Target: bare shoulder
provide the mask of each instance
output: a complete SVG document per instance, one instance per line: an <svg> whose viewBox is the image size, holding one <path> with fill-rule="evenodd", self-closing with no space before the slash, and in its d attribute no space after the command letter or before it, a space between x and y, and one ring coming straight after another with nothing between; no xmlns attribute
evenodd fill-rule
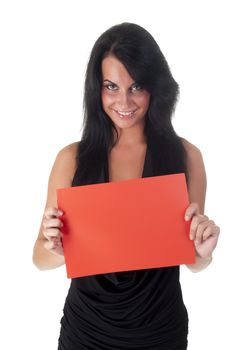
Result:
<svg viewBox="0 0 234 350"><path fill-rule="evenodd" d="M69 158L73 159L74 155L75 157L78 149L79 143L79 141L75 142L74 142L65 146L61 149L59 150L58 155L58 156L62 157Z"/></svg>
<svg viewBox="0 0 234 350"><path fill-rule="evenodd" d="M63 162L66 164L70 165L74 165L74 164L76 157L79 145L79 141L75 142L74 142L65 146L61 149L59 150L56 158L58 158Z"/></svg>
<svg viewBox="0 0 234 350"><path fill-rule="evenodd" d="M49 185L56 185L62 187L68 187L70 186L77 166L76 157L78 150L79 145L79 141L67 145L58 151L57 156L56 154L55 160L50 173L49 180Z"/></svg>
<svg viewBox="0 0 234 350"><path fill-rule="evenodd" d="M190 162L194 162L196 163L201 161L202 159L202 154L199 148L198 147L191 143L187 140L183 138L181 138L181 140L185 148L187 155L189 163Z"/></svg>
<svg viewBox="0 0 234 350"><path fill-rule="evenodd" d="M188 186L190 202L195 202L199 204L201 214L204 210L206 189L207 183L205 167L202 154L199 148L182 137L181 140L185 148L187 155L187 163L189 179Z"/></svg>

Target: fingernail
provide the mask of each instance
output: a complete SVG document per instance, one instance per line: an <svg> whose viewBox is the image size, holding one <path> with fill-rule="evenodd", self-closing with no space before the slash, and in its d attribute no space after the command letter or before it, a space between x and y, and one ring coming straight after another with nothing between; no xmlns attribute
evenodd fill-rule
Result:
<svg viewBox="0 0 234 350"><path fill-rule="evenodd" d="M190 238L191 241L193 239L193 237L190 233L189 239Z"/></svg>
<svg viewBox="0 0 234 350"><path fill-rule="evenodd" d="M189 220L189 216L187 214L185 217L186 222L187 221Z"/></svg>
<svg viewBox="0 0 234 350"><path fill-rule="evenodd" d="M58 213L59 217L60 216L64 213L63 212L59 210Z"/></svg>

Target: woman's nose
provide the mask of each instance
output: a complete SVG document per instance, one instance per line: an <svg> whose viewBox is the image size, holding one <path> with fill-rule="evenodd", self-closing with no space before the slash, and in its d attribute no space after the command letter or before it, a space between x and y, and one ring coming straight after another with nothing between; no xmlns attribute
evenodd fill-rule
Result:
<svg viewBox="0 0 234 350"><path fill-rule="evenodd" d="M131 107L132 102L132 98L128 90L127 92L125 91L123 91L119 93L118 98L118 103L119 109L124 110L122 111L129 109L127 108Z"/></svg>

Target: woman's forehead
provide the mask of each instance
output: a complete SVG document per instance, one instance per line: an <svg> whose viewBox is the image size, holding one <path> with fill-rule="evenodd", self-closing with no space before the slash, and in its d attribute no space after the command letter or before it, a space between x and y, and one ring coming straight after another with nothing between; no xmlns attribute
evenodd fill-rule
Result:
<svg viewBox="0 0 234 350"><path fill-rule="evenodd" d="M134 81L123 64L115 57L113 56L108 56L103 59L102 64L102 76L103 80L108 80L118 85L119 84L125 84L130 85L135 82Z"/></svg>

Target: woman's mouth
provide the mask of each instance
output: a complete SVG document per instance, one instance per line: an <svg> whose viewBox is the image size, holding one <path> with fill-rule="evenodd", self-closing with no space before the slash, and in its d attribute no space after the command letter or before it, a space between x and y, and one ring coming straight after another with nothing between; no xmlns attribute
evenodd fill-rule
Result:
<svg viewBox="0 0 234 350"><path fill-rule="evenodd" d="M136 111L137 110L129 111L124 111L114 110L118 115L121 119L127 119L132 118Z"/></svg>

